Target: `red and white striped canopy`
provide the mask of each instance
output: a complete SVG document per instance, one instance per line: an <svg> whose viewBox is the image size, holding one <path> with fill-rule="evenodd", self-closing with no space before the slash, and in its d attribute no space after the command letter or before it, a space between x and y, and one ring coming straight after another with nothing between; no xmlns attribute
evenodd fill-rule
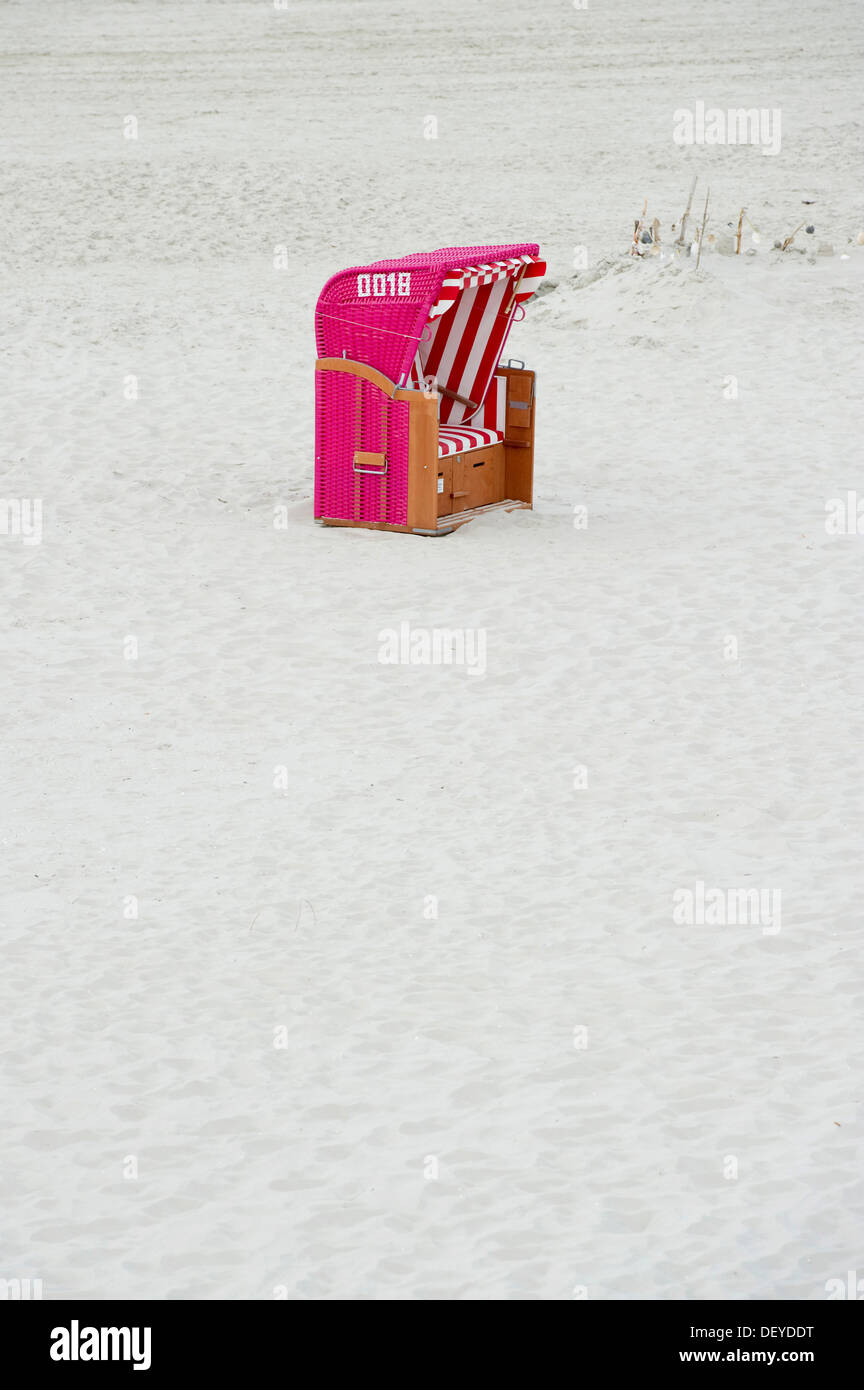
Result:
<svg viewBox="0 0 864 1390"><path fill-rule="evenodd" d="M455 425L473 420L482 406L517 308L533 295L546 269L546 264L530 254L452 269L444 279L439 297L429 312L427 325L410 373L410 385L421 386L434 377L442 391L439 408L439 422ZM463 397L463 401L454 400L447 392Z"/></svg>
<svg viewBox="0 0 864 1390"><path fill-rule="evenodd" d="M429 319L433 320L446 312L454 303L463 289L486 285L508 277L520 276L520 284L516 302L524 302L533 294L545 270L545 265L528 254L484 264L474 265L452 270L444 281L438 299L429 312Z"/></svg>

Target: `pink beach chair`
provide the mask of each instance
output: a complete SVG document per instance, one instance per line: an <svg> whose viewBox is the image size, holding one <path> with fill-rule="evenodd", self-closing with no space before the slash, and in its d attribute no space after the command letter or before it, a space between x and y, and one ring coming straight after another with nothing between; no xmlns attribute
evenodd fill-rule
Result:
<svg viewBox="0 0 864 1390"><path fill-rule="evenodd" d="M439 249L342 271L326 282L317 304L315 520L324 525L367 527L426 535L444 535L481 513L532 506L535 398L534 373L521 363L499 364L510 329L547 269L534 243Z"/></svg>

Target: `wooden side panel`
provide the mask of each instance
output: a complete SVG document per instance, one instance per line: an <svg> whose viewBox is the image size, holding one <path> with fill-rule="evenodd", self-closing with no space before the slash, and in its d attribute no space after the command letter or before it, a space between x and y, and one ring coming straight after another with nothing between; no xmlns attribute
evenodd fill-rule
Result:
<svg viewBox="0 0 864 1390"><path fill-rule="evenodd" d="M437 477L437 513L439 517L449 515L453 509L452 487L453 467L453 457L446 457L438 460Z"/></svg>
<svg viewBox="0 0 864 1390"><path fill-rule="evenodd" d="M507 402L505 440L505 496L531 505L533 500L533 468L536 400L534 372L527 369L515 368L499 368L500 373L507 379Z"/></svg>
<svg viewBox="0 0 864 1390"><path fill-rule="evenodd" d="M438 440L437 395L417 391L404 394L410 406L407 517L407 527L434 531L437 525L438 509L437 477L438 473Z"/></svg>
<svg viewBox="0 0 864 1390"><path fill-rule="evenodd" d="M509 443L521 443L529 445L531 441L531 418L533 410L533 373L511 370L508 376L507 389L505 438Z"/></svg>

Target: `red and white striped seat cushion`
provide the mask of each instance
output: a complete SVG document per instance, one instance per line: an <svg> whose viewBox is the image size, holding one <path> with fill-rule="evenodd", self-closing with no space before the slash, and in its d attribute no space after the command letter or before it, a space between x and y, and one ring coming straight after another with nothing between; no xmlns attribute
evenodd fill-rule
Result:
<svg viewBox="0 0 864 1390"><path fill-rule="evenodd" d="M454 454L466 452L500 442L504 437L501 431L495 429L439 426L439 439L438 454L441 458Z"/></svg>

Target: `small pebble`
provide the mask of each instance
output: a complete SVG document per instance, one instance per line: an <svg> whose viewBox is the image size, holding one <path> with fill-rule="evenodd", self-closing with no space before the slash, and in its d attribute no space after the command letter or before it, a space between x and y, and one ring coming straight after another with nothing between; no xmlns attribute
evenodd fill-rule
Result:
<svg viewBox="0 0 864 1390"><path fill-rule="evenodd" d="M810 224L805 228L806 234L813 234L815 231L815 224Z"/></svg>

